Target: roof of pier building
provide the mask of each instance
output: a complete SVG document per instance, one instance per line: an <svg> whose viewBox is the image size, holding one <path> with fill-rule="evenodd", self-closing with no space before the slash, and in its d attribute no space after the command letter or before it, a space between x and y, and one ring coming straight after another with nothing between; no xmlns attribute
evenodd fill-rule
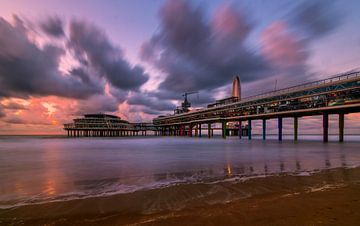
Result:
<svg viewBox="0 0 360 226"><path fill-rule="evenodd" d="M119 116L107 114L101 113L97 113L95 114L85 114L84 117L87 118L113 118L122 119Z"/></svg>

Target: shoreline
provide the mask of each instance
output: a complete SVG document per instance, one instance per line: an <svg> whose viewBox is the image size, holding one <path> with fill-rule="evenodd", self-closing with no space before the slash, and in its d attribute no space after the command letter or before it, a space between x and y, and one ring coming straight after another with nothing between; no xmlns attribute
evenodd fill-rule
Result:
<svg viewBox="0 0 360 226"><path fill-rule="evenodd" d="M356 210L360 209L360 167L356 168L338 168L320 171L307 176L282 175L256 178L239 182L221 182L213 184L183 184L150 190L143 190L125 194L120 194L109 196L88 198L29 205L0 210L0 224L24 224L28 225L49 224L60 225L67 224L86 225L90 224L101 225L125 225L129 224L154 225L185 225L201 225L208 224L213 225L222 224L239 225L263 225L267 222L272 222L276 225L303 224L327 224L348 222L347 225L353 225L360 220L360 214Z"/></svg>

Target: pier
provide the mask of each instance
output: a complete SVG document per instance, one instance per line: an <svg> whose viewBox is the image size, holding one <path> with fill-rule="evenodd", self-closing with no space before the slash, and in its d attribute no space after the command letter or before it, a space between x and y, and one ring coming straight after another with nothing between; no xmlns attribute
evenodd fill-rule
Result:
<svg viewBox="0 0 360 226"><path fill-rule="evenodd" d="M169 136L187 136L194 137L202 135L202 125L207 125L207 135L209 138L213 137L213 124L221 124L221 135L225 140L229 133L228 123L237 123L237 134L241 140L245 135L250 141L252 138L252 121L257 120L262 120L262 139L266 141L266 122L270 119L277 119L278 140L282 142L283 136L283 118L293 118L293 138L296 142L298 138L299 118L306 116L322 115L322 124L323 142L328 142L329 131L329 116L334 114L338 116L338 138L339 142L344 142L344 130L345 122L344 118L346 114L360 112L360 72L354 72L337 75L327 79L316 81L244 98L227 98L225 102L219 101L215 104L211 104L206 108L201 109L168 116L162 116L154 119L153 124L160 129L160 135ZM245 127L241 126L247 121L246 134L244 134ZM234 131L234 127L230 130Z"/></svg>

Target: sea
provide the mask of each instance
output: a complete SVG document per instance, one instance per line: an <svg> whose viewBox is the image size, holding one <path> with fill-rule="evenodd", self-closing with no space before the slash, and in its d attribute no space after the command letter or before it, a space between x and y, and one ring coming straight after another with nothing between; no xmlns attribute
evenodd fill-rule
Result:
<svg viewBox="0 0 360 226"><path fill-rule="evenodd" d="M291 137L286 137L282 142L276 141L276 135L263 142L260 136L255 136L253 140L241 139L237 137L229 137L223 140L220 136L209 139L205 137L156 137L86 138L71 138L63 136L0 136L0 209L4 209L33 204L106 196L129 193L141 190L149 190L186 184L211 184L227 181L235 181L239 183L254 178L285 174L304 176L326 169L343 167L348 168L358 167L360 163L360 140L358 136L346 136L346 140L342 143L336 142L336 136L330 137L330 142L326 143L321 142L321 136L300 136L298 142L291 141Z"/></svg>

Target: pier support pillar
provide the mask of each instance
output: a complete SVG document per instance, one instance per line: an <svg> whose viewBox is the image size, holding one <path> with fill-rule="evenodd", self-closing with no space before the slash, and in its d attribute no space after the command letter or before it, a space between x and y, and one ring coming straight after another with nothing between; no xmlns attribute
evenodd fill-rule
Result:
<svg viewBox="0 0 360 226"><path fill-rule="evenodd" d="M195 137L199 136L198 135L198 130L199 124L196 124L195 129Z"/></svg>
<svg viewBox="0 0 360 226"><path fill-rule="evenodd" d="M191 124L189 124L189 132L188 136L191 137L192 137L192 129L193 129Z"/></svg>
<svg viewBox="0 0 360 226"><path fill-rule="evenodd" d="M202 135L202 124L199 124L199 137L203 136Z"/></svg>
<svg viewBox="0 0 360 226"><path fill-rule="evenodd" d="M343 142L344 140L344 113L340 113L339 116L339 142Z"/></svg>
<svg viewBox="0 0 360 226"><path fill-rule="evenodd" d="M294 141L297 141L298 139L298 117L294 117Z"/></svg>
<svg viewBox="0 0 360 226"><path fill-rule="evenodd" d="M324 113L323 116L323 142L328 142L328 113Z"/></svg>
<svg viewBox="0 0 360 226"><path fill-rule="evenodd" d="M249 119L248 122L248 139L251 140L252 138L252 130L251 132L252 128L251 123L251 119Z"/></svg>
<svg viewBox="0 0 360 226"><path fill-rule="evenodd" d="M239 120L239 121L238 131L239 139L242 139L242 122L243 121Z"/></svg>
<svg viewBox="0 0 360 226"><path fill-rule="evenodd" d="M278 140L281 141L282 141L282 133L283 121L281 116L279 117L278 118Z"/></svg>
<svg viewBox="0 0 360 226"><path fill-rule="evenodd" d="M211 138L211 123L208 123L208 138Z"/></svg>
<svg viewBox="0 0 360 226"><path fill-rule="evenodd" d="M263 140L266 140L266 119L262 119L262 131L263 129L262 134Z"/></svg>
<svg viewBox="0 0 360 226"><path fill-rule="evenodd" d="M223 121L222 124L222 138L226 139L226 129L227 125L226 127L226 121Z"/></svg>

